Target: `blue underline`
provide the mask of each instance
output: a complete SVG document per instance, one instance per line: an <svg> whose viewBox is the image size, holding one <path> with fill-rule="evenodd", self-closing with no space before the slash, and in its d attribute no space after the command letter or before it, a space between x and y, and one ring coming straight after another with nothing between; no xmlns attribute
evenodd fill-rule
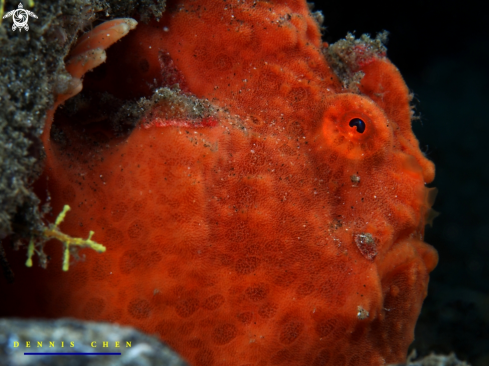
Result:
<svg viewBox="0 0 489 366"><path fill-rule="evenodd" d="M32 353L28 353L24 352L24 355L50 355L65 356L84 355L104 355L102 356L111 355L121 355L121 353L88 353L90 352L82 353L56 353L44 352Z"/></svg>

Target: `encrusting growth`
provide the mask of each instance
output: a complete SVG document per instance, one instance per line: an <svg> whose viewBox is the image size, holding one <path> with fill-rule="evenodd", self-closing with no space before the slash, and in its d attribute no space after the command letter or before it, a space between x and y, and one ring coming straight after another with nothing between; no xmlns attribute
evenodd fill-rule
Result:
<svg viewBox="0 0 489 366"><path fill-rule="evenodd" d="M56 219L55 223L50 225L40 233L36 235L36 239L32 237L29 243L27 253L28 258L25 264L28 267L32 267L32 258L35 251L35 245L40 246L49 240L56 239L64 244L63 264L62 268L64 272L69 270L70 251L72 254L76 249L83 248L90 248L100 253L105 252L106 247L101 244L95 242L91 239L94 233L91 230L87 239L75 238L61 232L58 226L64 221L66 214L70 209L70 205L65 205Z"/></svg>

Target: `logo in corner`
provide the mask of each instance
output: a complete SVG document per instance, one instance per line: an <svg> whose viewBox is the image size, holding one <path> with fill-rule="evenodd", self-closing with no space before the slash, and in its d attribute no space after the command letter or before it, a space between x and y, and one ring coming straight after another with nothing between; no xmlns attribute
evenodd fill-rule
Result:
<svg viewBox="0 0 489 366"><path fill-rule="evenodd" d="M27 31L29 30L28 21L29 16L31 16L37 19L38 17L33 12L24 9L22 3L19 3L18 8L7 13L3 16L3 19L7 18L11 16L13 17L13 21L12 30L14 31L18 28L20 32L23 28Z"/></svg>

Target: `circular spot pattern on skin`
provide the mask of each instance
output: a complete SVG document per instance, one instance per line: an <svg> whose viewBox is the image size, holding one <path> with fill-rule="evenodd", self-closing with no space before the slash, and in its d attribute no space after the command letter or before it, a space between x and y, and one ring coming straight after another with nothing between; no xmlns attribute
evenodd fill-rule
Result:
<svg viewBox="0 0 489 366"><path fill-rule="evenodd" d="M145 230L145 224L140 220L135 220L134 222L130 224L129 228L127 230L128 236L132 239L137 239L142 236L142 235Z"/></svg>
<svg viewBox="0 0 489 366"><path fill-rule="evenodd" d="M253 318L253 313L251 312L245 312L238 314L237 317L243 324L250 324Z"/></svg>
<svg viewBox="0 0 489 366"><path fill-rule="evenodd" d="M134 269L141 265L143 260L142 256L135 250L128 250L124 252L119 261L119 268L121 272L121 273L126 274L126 275L131 273Z"/></svg>
<svg viewBox="0 0 489 366"><path fill-rule="evenodd" d="M292 352L290 350L286 349L282 349L274 354L271 358L271 361L270 359L272 365L278 365L290 363L294 360L294 356Z"/></svg>
<svg viewBox="0 0 489 366"><path fill-rule="evenodd" d="M213 351L207 348L205 348L198 351L197 352L195 356L195 362L196 366L210 366L214 365L215 358L214 355Z"/></svg>
<svg viewBox="0 0 489 366"><path fill-rule="evenodd" d="M163 255L160 252L156 251L149 251L151 252L146 252L142 254L143 258L143 262L142 267L147 269L156 268L159 262L163 259Z"/></svg>
<svg viewBox="0 0 489 366"><path fill-rule="evenodd" d="M245 289L245 293L246 295L251 301L256 302L260 301L266 298L269 292L269 287L267 284L263 283L259 283Z"/></svg>
<svg viewBox="0 0 489 366"><path fill-rule="evenodd" d="M103 281L109 277L112 270L113 265L112 258L110 258L108 254L103 256L99 256L95 257L92 265L91 272L91 276L92 280L99 281Z"/></svg>
<svg viewBox="0 0 489 366"><path fill-rule="evenodd" d="M220 345L224 345L232 341L237 335L237 330L235 325L231 324L224 324L214 328L212 335L212 341L217 344Z"/></svg>
<svg viewBox="0 0 489 366"><path fill-rule="evenodd" d="M259 263L259 259L256 257L244 257L246 258L239 259L236 263L236 272L242 275L250 274L251 273L257 269Z"/></svg>
<svg viewBox="0 0 489 366"><path fill-rule="evenodd" d="M297 288L297 295L300 297L304 297L309 295L313 293L315 289L315 287L313 283L311 282L307 282L302 284Z"/></svg>
<svg viewBox="0 0 489 366"><path fill-rule="evenodd" d="M290 321L283 325L282 330L280 334L279 339L282 344L288 345L292 343L299 337L302 332L304 328L304 323L300 321Z"/></svg>
<svg viewBox="0 0 489 366"><path fill-rule="evenodd" d="M165 321L161 321L155 326L155 330L162 338L166 338L168 337L175 332L176 327L176 323L172 321L171 321L163 320Z"/></svg>
<svg viewBox="0 0 489 366"><path fill-rule="evenodd" d="M315 329L317 333L320 337L326 337L333 332L334 329L336 328L337 320L333 319L325 319L327 320L322 320L318 322Z"/></svg>
<svg viewBox="0 0 489 366"><path fill-rule="evenodd" d="M122 231L118 229L110 227L105 230L105 236L103 242L104 244L107 248L109 250L115 249L119 243L123 240L124 240L124 235Z"/></svg>
<svg viewBox="0 0 489 366"><path fill-rule="evenodd" d="M177 305L176 307L176 311L179 316L183 318L187 318L189 317L197 311L199 307L199 302L197 299L193 298L188 298L190 299L185 299L180 301Z"/></svg>
<svg viewBox="0 0 489 366"><path fill-rule="evenodd" d="M225 300L225 298L220 294L216 294L206 299L202 306L204 308L208 310L215 310L219 308L224 304Z"/></svg>
<svg viewBox="0 0 489 366"><path fill-rule="evenodd" d="M148 318L150 316L151 308L150 304L147 300L143 299L135 299L131 301L130 300L128 307L128 312L132 318L140 320Z"/></svg>
<svg viewBox="0 0 489 366"><path fill-rule="evenodd" d="M290 286L294 283L298 276L296 273L290 271L286 271L277 276L274 282L278 286L286 288Z"/></svg>
<svg viewBox="0 0 489 366"><path fill-rule="evenodd" d="M190 321L186 321L178 326L177 327L177 333L183 336L187 336L191 335L196 326L195 322Z"/></svg>
<svg viewBox="0 0 489 366"><path fill-rule="evenodd" d="M267 318L265 319L272 318L273 318L277 312L278 308L279 307L275 304L273 303L267 303L259 308L258 313L262 318Z"/></svg>
<svg viewBox="0 0 489 366"><path fill-rule="evenodd" d="M328 352L329 351L324 349L319 352L319 353L315 358L313 362L312 366L327 366L329 365L330 357L330 353Z"/></svg>

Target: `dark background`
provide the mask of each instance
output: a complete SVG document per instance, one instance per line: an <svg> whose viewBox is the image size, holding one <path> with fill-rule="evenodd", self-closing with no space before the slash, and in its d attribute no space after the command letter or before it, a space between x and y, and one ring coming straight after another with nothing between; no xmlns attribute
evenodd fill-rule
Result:
<svg viewBox="0 0 489 366"><path fill-rule="evenodd" d="M427 227L425 240L436 247L440 256L439 264L432 274L427 298L418 323L413 347L417 349L418 354L455 352L459 358L470 361L474 366L489 365L489 148L489 29L489 14L482 9L483 2L451 1L414 1L406 2L375 2L339 1L315 2L315 9L322 10L327 28L323 38L331 44L354 30L357 36L367 32L373 35L382 30L390 31L387 55L400 70L415 97L416 113L421 119L412 123L423 152L436 163L436 179L430 186L438 187L439 192L434 208L442 214L434 221L433 228Z"/></svg>

